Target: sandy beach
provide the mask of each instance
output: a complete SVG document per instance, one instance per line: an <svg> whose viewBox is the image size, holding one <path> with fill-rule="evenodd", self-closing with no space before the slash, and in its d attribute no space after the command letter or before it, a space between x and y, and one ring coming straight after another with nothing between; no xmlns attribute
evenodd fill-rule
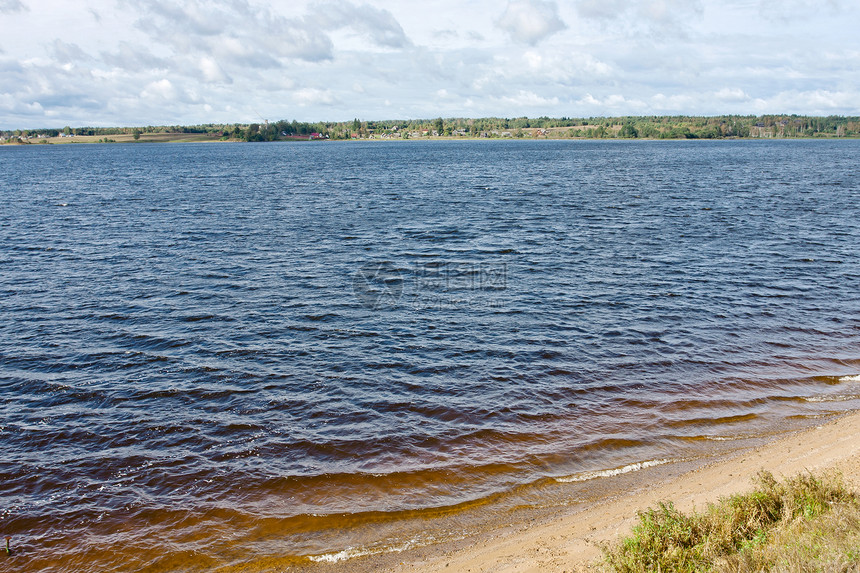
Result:
<svg viewBox="0 0 860 573"><path fill-rule="evenodd" d="M682 511L700 509L724 496L751 489L751 479L760 470L770 471L778 478L809 470L814 472L837 471L854 490L860 488L860 411L810 429L787 434L759 447L737 452L726 458L716 460L694 470L622 493L579 512L535 525L498 533L459 549L425 554L418 559L406 559L385 569L390 571L500 573L589 571L595 568L601 558L599 543L610 542L628 534L636 521L636 514L659 501L670 500Z"/></svg>

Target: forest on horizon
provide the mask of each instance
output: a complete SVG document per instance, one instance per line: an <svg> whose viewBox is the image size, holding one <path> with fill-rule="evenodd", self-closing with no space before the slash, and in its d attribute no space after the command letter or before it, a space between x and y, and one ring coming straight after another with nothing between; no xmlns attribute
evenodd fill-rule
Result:
<svg viewBox="0 0 860 573"><path fill-rule="evenodd" d="M397 120L329 122L267 121L252 123L115 127L63 127L15 130L0 130L0 140L6 141L79 136L103 136L106 143L111 135L132 135L135 140L146 134L199 134L222 140L251 141L382 139L453 138L494 138L603 139L612 138L635 139L805 138L828 137L860 137L860 117L785 115L723 115L719 116L634 116L571 118L528 117L506 118L448 118Z"/></svg>

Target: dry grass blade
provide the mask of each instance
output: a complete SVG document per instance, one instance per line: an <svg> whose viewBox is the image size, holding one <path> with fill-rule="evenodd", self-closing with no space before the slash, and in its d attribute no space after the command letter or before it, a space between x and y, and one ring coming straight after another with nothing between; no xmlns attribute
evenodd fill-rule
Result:
<svg viewBox="0 0 860 573"><path fill-rule="evenodd" d="M743 572L779 570L792 571L860 571L860 499L844 486L838 476L817 477L808 472L779 482L768 472L761 472L754 481L755 489L748 493L731 496L709 506L706 512L687 515L675 509L671 502L662 503L639 514L639 521L630 536L618 544L604 549L607 564L617 572L675 572L716 570Z"/></svg>

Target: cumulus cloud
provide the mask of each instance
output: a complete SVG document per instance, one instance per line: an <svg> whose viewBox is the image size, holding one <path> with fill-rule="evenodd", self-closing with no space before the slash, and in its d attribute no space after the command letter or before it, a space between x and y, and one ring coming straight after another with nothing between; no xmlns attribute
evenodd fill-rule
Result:
<svg viewBox="0 0 860 573"><path fill-rule="evenodd" d="M62 63L71 63L91 59L77 44L64 42L56 38L53 42L51 51L55 61Z"/></svg>
<svg viewBox="0 0 860 573"><path fill-rule="evenodd" d="M293 92L293 100L297 105L302 106L317 105L321 104L326 105L331 105L335 104L337 100L334 95L330 90L324 90L316 88L303 88Z"/></svg>
<svg viewBox="0 0 860 573"><path fill-rule="evenodd" d="M521 90L514 95L506 96L499 99L507 105L513 105L519 107L526 107L530 108L552 106L559 104L559 98L554 96L549 98L541 96L531 91Z"/></svg>
<svg viewBox="0 0 860 573"><path fill-rule="evenodd" d="M616 114L624 110L630 110L634 112L640 112L648 108L648 104L637 98L628 98L621 94L609 94L600 98L596 97L589 93L587 93L576 102L576 104L594 112L601 114Z"/></svg>
<svg viewBox="0 0 860 573"><path fill-rule="evenodd" d="M580 0L576 5L577 12L582 16L586 18L603 19L610 19L615 18L624 12L628 4L627 0Z"/></svg>
<svg viewBox="0 0 860 573"><path fill-rule="evenodd" d="M714 97L719 100L725 102L740 102L748 100L749 96L741 88L722 88L714 94Z"/></svg>
<svg viewBox="0 0 860 573"><path fill-rule="evenodd" d="M4 13L9 14L17 12L26 12L29 8L20 0L0 0L0 13Z"/></svg>
<svg viewBox="0 0 860 573"><path fill-rule="evenodd" d="M547 53L535 50L528 50L521 56L529 73L533 75L532 81L542 78L549 78L556 82L565 83L569 82L593 80L596 78L609 76L614 71L610 65L595 58L590 54L577 51L566 51L562 53ZM523 74L524 70L518 69L516 74Z"/></svg>
<svg viewBox="0 0 860 573"><path fill-rule="evenodd" d="M704 9L701 0L578 0L575 6L580 17L615 25L619 23L628 30L665 32L670 31L677 33L681 31L694 20L702 15Z"/></svg>
<svg viewBox="0 0 860 573"><path fill-rule="evenodd" d="M834 91L821 89L801 91L793 90L778 93L770 97L767 103L771 106L790 111L803 110L812 110L808 113L824 115L829 115L847 107L856 104L860 95L857 90Z"/></svg>
<svg viewBox="0 0 860 573"><path fill-rule="evenodd" d="M328 36L315 30L300 18L286 18L264 7L253 6L244 0L220 0L216 1L188 0L173 2L158 0L142 3L133 3L129 0L124 0L128 6L143 13L137 22L137 27L160 44L167 44L179 53L196 52L213 52L230 43L241 45L243 49L231 51L240 55L237 65L252 65L256 62L265 62L263 66L277 66L276 56L285 57L314 62L332 59L332 43Z"/></svg>
<svg viewBox="0 0 860 573"><path fill-rule="evenodd" d="M237 23L241 24L251 14L249 4L242 2L217 2L206 3L195 0L180 2L175 2L160 0L151 0L141 5L150 15L160 19L160 27L163 27L165 23L169 23L191 35L200 36L209 36L218 34ZM145 29L148 25L153 25L153 21L145 22L141 21L138 25Z"/></svg>
<svg viewBox="0 0 860 573"><path fill-rule="evenodd" d="M405 48L411 44L399 23L388 10L377 8L366 4L360 5L354 5L347 2L330 2L319 5L307 19L309 23L315 24L325 30L335 30L343 28L349 28L360 34L365 36L378 45L391 48Z"/></svg>
<svg viewBox="0 0 860 573"><path fill-rule="evenodd" d="M860 18L860 4L846 0L824 0L817 11L815 0L635 0L476 0L465 4L456 0L404 5L386 0L303 0L293 3L264 0L93 0L82 10L67 3L0 0L0 20L9 21L0 43L0 127L46 125L127 125L257 121L255 109L271 119L327 120L397 117L638 114L809 113L857 115L860 87L855 71L860 63L860 42L850 24ZM827 30L827 35L809 36L809 29Z"/></svg>
<svg viewBox="0 0 860 573"><path fill-rule="evenodd" d="M284 63L281 59L303 61L313 63L333 60L335 48L329 33L347 28L377 46L396 49L408 48L411 44L402 28L390 11L366 4L358 5L342 0L314 5L308 13L300 16L286 16L276 11L274 7L252 4L245 0L152 0L145 3L135 3L133 8L142 12L136 26L160 43L165 43L179 53L202 52L219 56L221 66L231 64L242 67L279 68ZM122 0L130 5L131 0Z"/></svg>
<svg viewBox="0 0 860 573"><path fill-rule="evenodd" d="M660 25L676 25L680 22L702 13L703 8L700 0L648 0L640 3L638 7L638 12L640 16L653 23Z"/></svg>
<svg viewBox="0 0 860 573"><path fill-rule="evenodd" d="M224 72L224 71L214 58L204 56L199 59L199 66L202 74L205 81L210 82L215 82L232 83L232 78Z"/></svg>
<svg viewBox="0 0 860 573"><path fill-rule="evenodd" d="M156 56L145 48L124 41L119 43L114 51L102 51L100 54L101 61L111 67L129 71L138 71L160 69L165 69L170 65L167 59Z"/></svg>
<svg viewBox="0 0 860 573"><path fill-rule="evenodd" d="M690 109L697 103L696 98L690 94L675 94L667 95L659 93L652 96L649 101L651 108L658 113L682 113L681 110Z"/></svg>
<svg viewBox="0 0 860 573"><path fill-rule="evenodd" d="M515 41L530 45L535 45L544 39L565 28L565 24L559 16L557 3L551 1L543 0L510 0L504 12L497 22L497 26L508 33Z"/></svg>
<svg viewBox="0 0 860 573"><path fill-rule="evenodd" d="M152 99L173 100L178 98L178 92L170 80L165 78L160 80L149 83L141 93L141 97L148 99Z"/></svg>
<svg viewBox="0 0 860 573"><path fill-rule="evenodd" d="M769 20L778 19L783 21L815 15L823 10L833 14L839 14L843 9L844 0L759 0L759 12L760 16Z"/></svg>

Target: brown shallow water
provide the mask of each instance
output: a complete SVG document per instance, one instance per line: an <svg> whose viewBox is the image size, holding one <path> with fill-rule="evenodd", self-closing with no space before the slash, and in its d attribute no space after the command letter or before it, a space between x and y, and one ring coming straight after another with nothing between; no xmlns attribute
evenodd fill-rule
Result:
<svg viewBox="0 0 860 573"><path fill-rule="evenodd" d="M298 484L286 479L249 488L236 484L218 507L205 511L184 507L133 510L127 522L115 519L86 523L86 534L49 536L34 540L25 534L13 537L14 555L5 562L18 570L92 570L94 563L101 569L137 571L216 570L227 571L306 570L374 570L408 556L413 559L437 545L454 549L483 534L573 512L611 496L687 470L721 454L753 446L781 434L813 425L860 404L860 378L846 377L834 380L807 381L802 388L817 387L820 391L809 399L784 399L768 406L766 414L737 416L686 422L675 426L707 433L685 432L684 436L669 440L657 451L659 457L641 458L634 451L656 452L639 444L608 440L581 451L582 459L601 459L601 467L580 463L572 473L558 471L564 460L546 459L546 475L489 496L449 506L389 511L333 511L327 514L295 514L299 504L324 506L326 496L358 499L368 508L401 490L446 490L452 481L469 479L452 472L415 472L409 475L359 476L328 476ZM482 468L477 480L516 472L518 468L502 465ZM684 405L675 405L667 410L675 413ZM36 530L39 523L24 524Z"/></svg>

